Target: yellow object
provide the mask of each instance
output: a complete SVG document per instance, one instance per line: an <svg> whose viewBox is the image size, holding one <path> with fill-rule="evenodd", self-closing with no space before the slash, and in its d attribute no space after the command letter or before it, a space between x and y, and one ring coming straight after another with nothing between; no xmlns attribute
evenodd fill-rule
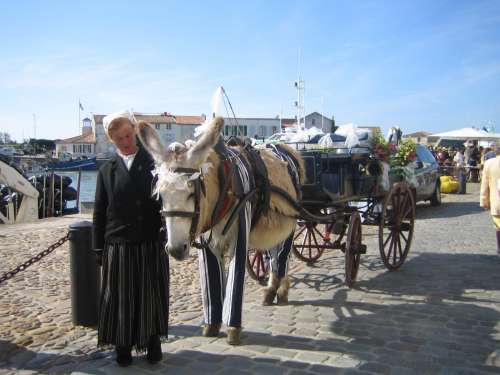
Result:
<svg viewBox="0 0 500 375"><path fill-rule="evenodd" d="M452 177L450 176L440 176L440 181L441 183L451 181L452 179Z"/></svg>
<svg viewBox="0 0 500 375"><path fill-rule="evenodd" d="M444 181L444 183L441 179L441 192L444 193L454 193L458 191L459 187L459 183L456 181L449 179L448 181ZM444 176L440 178L446 177L450 177L448 176Z"/></svg>

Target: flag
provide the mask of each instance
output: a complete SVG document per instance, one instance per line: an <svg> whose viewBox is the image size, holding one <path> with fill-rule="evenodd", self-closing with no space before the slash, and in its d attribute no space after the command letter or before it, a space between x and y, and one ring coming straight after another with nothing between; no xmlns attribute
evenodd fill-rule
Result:
<svg viewBox="0 0 500 375"><path fill-rule="evenodd" d="M84 110L84 109L80 101L79 102L79 106L80 110Z"/></svg>

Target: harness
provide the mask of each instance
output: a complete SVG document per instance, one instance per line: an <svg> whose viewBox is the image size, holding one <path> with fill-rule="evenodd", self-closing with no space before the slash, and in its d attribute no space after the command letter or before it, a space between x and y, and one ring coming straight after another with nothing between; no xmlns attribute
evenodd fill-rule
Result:
<svg viewBox="0 0 500 375"><path fill-rule="evenodd" d="M202 178L201 170L196 169L192 168L186 168L180 167L172 170L172 172L177 173L184 173L190 176L196 173L200 174L198 178L191 180L194 185L194 191L193 195L194 201L194 211L169 210L160 210L160 213L163 218L170 217L180 217L191 218L190 235L190 242L194 242L195 236L199 221L200 213L200 206L201 192L206 197L206 191L204 182Z"/></svg>
<svg viewBox="0 0 500 375"><path fill-rule="evenodd" d="M222 220L234 206L230 215L222 231L223 236L227 233L236 219L239 212L249 200L253 200L252 227L257 223L261 216L268 213L271 192L277 193L283 197L298 211L302 213L304 208L284 190L270 184L266 167L258 150L247 144L242 144L242 151L238 153L227 148L221 138L214 148L221 160L218 172L220 184L219 196L212 212L210 222L201 230L201 234L210 230ZM179 167L171 171L175 173L183 173L189 176L200 174L197 178L190 179L194 186L194 191L191 196L194 200L194 211L170 210L161 210L160 213L163 219L167 217L177 217L192 218L189 233L191 245L198 248L204 248L205 244L210 242L212 235L211 231L208 241L197 242L195 237L199 223L201 194L206 197L206 190L202 171L198 169ZM272 147L273 153L282 160L288 162L288 167L298 197L300 197L300 188L298 174L298 161L286 149L279 147ZM250 190L245 192L236 170L236 164L232 159L238 158L239 162L247 171L250 182ZM236 198L238 202L234 207Z"/></svg>
<svg viewBox="0 0 500 375"><path fill-rule="evenodd" d="M219 146L214 148L221 159L221 161L218 172L220 184L219 196L212 212L210 221L206 226L201 229L201 234L211 229L221 221L227 214L234 203L235 198L228 192L234 189L234 178L235 166L223 152ZM201 194L206 198L206 190L202 171L199 169L179 167L172 170L173 173L183 173L189 176L196 174L200 175L196 178L190 179L194 185L194 191L191 196L194 200L194 211L170 210L160 210L163 221L166 217L180 217L191 218L191 222L189 234L190 238L190 244L195 247L200 248L204 245L195 241L199 223ZM210 238L207 242L209 243L213 232L210 232Z"/></svg>

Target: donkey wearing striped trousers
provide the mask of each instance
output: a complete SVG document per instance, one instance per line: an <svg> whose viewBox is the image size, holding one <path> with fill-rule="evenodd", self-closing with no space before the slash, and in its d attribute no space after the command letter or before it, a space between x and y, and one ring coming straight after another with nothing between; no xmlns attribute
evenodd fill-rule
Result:
<svg viewBox="0 0 500 375"><path fill-rule="evenodd" d="M227 326L227 340L229 344L239 345L242 321L242 307L245 267L248 248L268 249L271 256L271 272L268 285L264 291L264 304L272 304L275 298L281 303L287 303L289 284L287 273L287 263L296 223L297 212L281 195L271 192L265 208L256 216L255 201L256 181L251 164L240 146L221 148L221 133L224 123L222 118L215 118L196 142L190 141L185 144L175 143L166 148L162 144L157 132L145 122L139 123L138 132L140 140L155 160L158 177L154 192L162 197L162 210L168 235L167 250L178 261L187 257L192 246L198 247L200 279L204 311L203 336L218 336L223 321ZM286 147L278 149L262 149L258 151L266 169L269 183L282 189L293 199L298 200L298 187L303 178L302 158L293 149ZM226 276L223 259L230 259Z"/></svg>

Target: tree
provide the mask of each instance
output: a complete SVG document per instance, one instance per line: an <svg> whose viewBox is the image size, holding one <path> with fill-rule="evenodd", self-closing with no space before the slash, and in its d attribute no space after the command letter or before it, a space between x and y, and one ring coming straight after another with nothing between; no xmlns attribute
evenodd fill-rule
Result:
<svg viewBox="0 0 500 375"><path fill-rule="evenodd" d="M331 133L334 133L337 128L338 128L335 123L335 119L333 115L331 121L332 121L331 126Z"/></svg>
<svg viewBox="0 0 500 375"><path fill-rule="evenodd" d="M53 140L42 139L38 139L30 138L29 143L30 149L31 147L32 152L36 153L41 152L45 152L55 150L55 144Z"/></svg>
<svg viewBox="0 0 500 375"><path fill-rule="evenodd" d="M0 144L7 144L12 143L12 140L10 134L6 132L0 132Z"/></svg>

